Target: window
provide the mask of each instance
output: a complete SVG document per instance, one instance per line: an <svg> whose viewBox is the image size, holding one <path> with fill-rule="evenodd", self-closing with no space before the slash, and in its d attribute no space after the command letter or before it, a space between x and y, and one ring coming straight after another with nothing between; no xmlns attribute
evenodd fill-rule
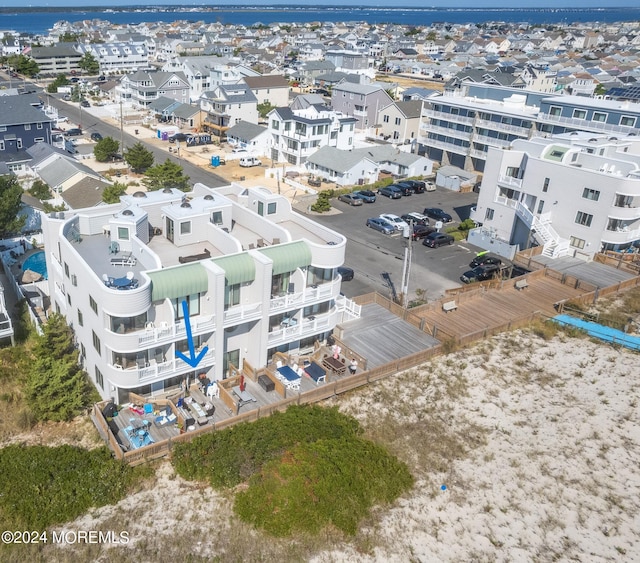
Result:
<svg viewBox="0 0 640 563"><path fill-rule="evenodd" d="M101 355L101 343L99 338L95 331L92 331L92 335L93 345L98 354Z"/></svg>
<svg viewBox="0 0 640 563"><path fill-rule="evenodd" d="M16 143L17 149L21 149L23 146L22 139L17 139Z"/></svg>
<svg viewBox="0 0 640 563"><path fill-rule="evenodd" d="M90 302L90 306L96 315L98 311L96 301L90 296L89 298Z"/></svg>
<svg viewBox="0 0 640 563"><path fill-rule="evenodd" d="M81 310L79 308L77 311L78 323L80 326L84 326L83 323L83 315Z"/></svg>
<svg viewBox="0 0 640 563"><path fill-rule="evenodd" d="M272 129L279 130L279 122L276 120L272 120L271 125ZM286 126L285 129L286 130L287 130Z"/></svg>
<svg viewBox="0 0 640 563"><path fill-rule="evenodd" d="M550 179L545 177L542 190L543 192L547 192L549 187Z"/></svg>
<svg viewBox="0 0 640 563"><path fill-rule="evenodd" d="M589 227L591 224L593 217L593 215L585 213L585 212L578 211L576 217L575 222L578 224Z"/></svg>
<svg viewBox="0 0 640 563"><path fill-rule="evenodd" d="M103 375L96 365L95 368L95 374L96 382L100 387L103 391L104 389L104 382Z"/></svg>
<svg viewBox="0 0 640 563"><path fill-rule="evenodd" d="M4 140L0 140L0 151L4 151L5 149L5 142Z"/></svg>
<svg viewBox="0 0 640 563"><path fill-rule="evenodd" d="M494 217L494 209L490 208L487 208L485 215L485 220L492 220Z"/></svg>
<svg viewBox="0 0 640 563"><path fill-rule="evenodd" d="M383 117L383 121L384 123L388 123L389 121L389 117L388 115L384 115Z"/></svg>
<svg viewBox="0 0 640 563"><path fill-rule="evenodd" d="M186 297L177 299L173 299L174 309L175 307L176 314L175 318L180 319L184 318L183 301L186 301L189 314L190 317L194 316L199 315L200 311L199 305L200 293L196 294L193 294Z"/></svg>
<svg viewBox="0 0 640 563"><path fill-rule="evenodd" d="M570 236L570 246L580 249L583 249L585 245L585 240L583 239L578 238L574 236Z"/></svg>
<svg viewBox="0 0 640 563"><path fill-rule="evenodd" d="M118 239L121 240L129 240L129 228L127 227L118 227Z"/></svg>
<svg viewBox="0 0 640 563"><path fill-rule="evenodd" d="M222 213L221 211L215 211L212 213L211 222L216 225L220 225L223 224L223 220Z"/></svg>
<svg viewBox="0 0 640 563"><path fill-rule="evenodd" d="M538 204L538 206L537 213L539 214L543 212L544 204L545 203L544 200L540 200Z"/></svg>
<svg viewBox="0 0 640 563"><path fill-rule="evenodd" d="M41 123L37 123L36 128L39 130L43 129L43 124Z"/></svg>
<svg viewBox="0 0 640 563"><path fill-rule="evenodd" d="M395 125L400 125L401 123L401 118L397 117L395 119Z"/></svg>
<svg viewBox="0 0 640 563"><path fill-rule="evenodd" d="M549 110L549 115L552 116L560 116L562 112L562 108L557 106L551 106Z"/></svg>
<svg viewBox="0 0 640 563"><path fill-rule="evenodd" d="M186 235L191 234L191 221L180 222L180 234L182 235Z"/></svg>
<svg viewBox="0 0 640 563"><path fill-rule="evenodd" d="M585 119L587 114L586 110L580 109L574 109L573 112L572 117L575 119Z"/></svg>
<svg viewBox="0 0 640 563"><path fill-rule="evenodd" d="M258 213L260 216L264 216L264 204L262 201L258 201Z"/></svg>
<svg viewBox="0 0 640 563"><path fill-rule="evenodd" d="M598 201L599 199L600 191L594 189L588 188L584 188L582 197L586 199L589 199L594 201Z"/></svg>
<svg viewBox="0 0 640 563"><path fill-rule="evenodd" d="M268 203L267 209L267 213L268 215L273 214L275 214L277 210L277 204L274 202L270 203Z"/></svg>
<svg viewBox="0 0 640 563"><path fill-rule="evenodd" d="M636 122L636 117L628 116L622 116L620 119L620 125L624 126L633 127L635 126Z"/></svg>
<svg viewBox="0 0 640 563"><path fill-rule="evenodd" d="M241 284L229 285L225 283L225 297L224 306L225 310L233 306L239 305L240 301L240 294Z"/></svg>
<svg viewBox="0 0 640 563"><path fill-rule="evenodd" d="M592 117L592 121L597 122L606 122L607 116L607 114L602 112L595 112L594 110Z"/></svg>
<svg viewBox="0 0 640 563"><path fill-rule="evenodd" d="M72 305L70 293L67 293L67 297L68 305L70 306Z"/></svg>
<svg viewBox="0 0 640 563"><path fill-rule="evenodd" d="M24 127L25 131L31 130L31 124L25 124Z"/></svg>
<svg viewBox="0 0 640 563"><path fill-rule="evenodd" d="M64 269L66 277L68 277L70 276L70 272L68 264L65 261L64 265Z"/></svg>

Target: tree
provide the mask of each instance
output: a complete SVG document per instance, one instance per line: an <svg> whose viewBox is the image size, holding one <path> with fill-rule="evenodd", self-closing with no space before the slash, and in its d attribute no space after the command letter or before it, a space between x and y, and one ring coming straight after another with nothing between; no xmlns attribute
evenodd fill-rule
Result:
<svg viewBox="0 0 640 563"><path fill-rule="evenodd" d="M142 181L149 191L154 191L166 188L176 188L186 192L190 190L189 181L189 177L183 175L183 168L179 165L168 159L163 164L159 164L152 167L148 168Z"/></svg>
<svg viewBox="0 0 640 563"><path fill-rule="evenodd" d="M70 82L64 74L58 74L52 83L47 86L47 91L50 93L57 93L58 87L63 86L70 84Z"/></svg>
<svg viewBox="0 0 640 563"><path fill-rule="evenodd" d="M98 74L99 70L99 63L97 59L90 52L86 52L83 56L78 63L79 68L80 68L90 75Z"/></svg>
<svg viewBox="0 0 640 563"><path fill-rule="evenodd" d="M138 142L125 151L123 155L124 159L134 172L144 172L153 165L154 161L153 153L147 149L145 147L141 142Z"/></svg>
<svg viewBox="0 0 640 563"><path fill-rule="evenodd" d="M267 114L275 107L268 101L263 102L257 105L257 109L259 113L260 118L266 118Z"/></svg>
<svg viewBox="0 0 640 563"><path fill-rule="evenodd" d="M103 192L102 197L103 202L108 204L117 203L120 201L120 196L126 193L127 186L123 183L115 182L115 183L105 188Z"/></svg>
<svg viewBox="0 0 640 563"><path fill-rule="evenodd" d="M8 57L7 61L10 67L11 67L17 72L25 75L29 77L33 77L38 74L39 70L38 64L32 59L21 54L19 55L15 55Z"/></svg>
<svg viewBox="0 0 640 563"><path fill-rule="evenodd" d="M61 314L53 313L43 328L43 335L39 337L34 348L34 357L27 375L26 392L36 418L41 421L47 420L58 421L69 420L90 404L94 397L84 373L76 361L78 353L74 345L72 331Z"/></svg>
<svg viewBox="0 0 640 563"><path fill-rule="evenodd" d="M31 188L27 191L30 195L40 200L47 200L51 198L51 194L49 186L46 183L39 179L38 179L33 182Z"/></svg>
<svg viewBox="0 0 640 563"><path fill-rule="evenodd" d="M603 84L598 84L595 89L594 91L594 95L597 96L603 96L605 95L607 91Z"/></svg>
<svg viewBox="0 0 640 563"><path fill-rule="evenodd" d="M79 36L80 35L76 33L66 32L59 36L59 42L64 43L74 43L78 40Z"/></svg>
<svg viewBox="0 0 640 563"><path fill-rule="evenodd" d="M110 137L106 137L97 142L94 148L94 156L98 162L106 162L112 159L114 155L118 153L119 146L119 142Z"/></svg>
<svg viewBox="0 0 640 563"><path fill-rule="evenodd" d="M16 177L11 175L0 176L0 238L4 238L11 235L18 233L25 224L26 217L17 215L21 208L21 198L23 194L23 190Z"/></svg>

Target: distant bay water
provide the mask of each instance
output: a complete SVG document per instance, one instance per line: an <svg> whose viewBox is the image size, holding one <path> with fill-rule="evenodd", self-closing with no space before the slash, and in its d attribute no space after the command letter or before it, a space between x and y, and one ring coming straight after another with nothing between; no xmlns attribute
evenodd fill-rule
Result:
<svg viewBox="0 0 640 563"><path fill-rule="evenodd" d="M178 20L201 21L206 23L241 24L250 26L258 24L328 21L365 21L369 23L392 23L422 26L443 22L455 24L493 22L540 24L564 24L594 22L607 23L626 21L640 21L640 8L541 8L537 9L501 8L387 8L363 7L274 5L250 7L237 6L209 7L168 6L164 7L93 8L89 9L67 8L0 8L0 30L12 30L37 34L46 34L57 21L106 20L115 24L137 24L145 22L161 22L168 23Z"/></svg>

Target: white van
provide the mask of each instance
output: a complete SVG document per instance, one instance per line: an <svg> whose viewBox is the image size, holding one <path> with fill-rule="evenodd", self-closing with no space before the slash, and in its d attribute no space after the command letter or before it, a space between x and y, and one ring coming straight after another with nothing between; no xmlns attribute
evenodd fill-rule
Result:
<svg viewBox="0 0 640 563"><path fill-rule="evenodd" d="M248 167L261 166L261 162L258 158L249 156L244 156L239 159L239 165L242 167Z"/></svg>

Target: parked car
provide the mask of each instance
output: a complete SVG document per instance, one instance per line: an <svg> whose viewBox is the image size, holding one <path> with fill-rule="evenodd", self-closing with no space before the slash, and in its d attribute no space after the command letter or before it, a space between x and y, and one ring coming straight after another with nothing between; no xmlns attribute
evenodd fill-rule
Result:
<svg viewBox="0 0 640 563"><path fill-rule="evenodd" d="M378 190L378 195L383 195L392 199L400 199L402 196L402 191L398 188L393 185L389 185Z"/></svg>
<svg viewBox="0 0 640 563"><path fill-rule="evenodd" d="M71 101L71 95L69 94L64 94L62 98L65 101Z"/></svg>
<svg viewBox="0 0 640 563"><path fill-rule="evenodd" d="M338 273L341 275L343 283L344 282L353 280L354 276L354 270L350 268L343 266L341 266L337 268Z"/></svg>
<svg viewBox="0 0 640 563"><path fill-rule="evenodd" d="M402 195L405 196L410 196L413 194L413 190L407 185L403 183L395 183L390 186L392 186L400 190Z"/></svg>
<svg viewBox="0 0 640 563"><path fill-rule="evenodd" d="M424 193L425 191L425 187L424 182L415 180L406 180L397 183L397 185L406 186L415 194Z"/></svg>
<svg viewBox="0 0 640 563"><path fill-rule="evenodd" d="M380 217L376 217L372 218L369 218L366 223L366 226L372 228L381 232L384 234L391 234L395 232L395 227L384 219Z"/></svg>
<svg viewBox="0 0 640 563"><path fill-rule="evenodd" d="M184 142L188 139L188 135L184 133L178 132L171 136L168 139L170 143L175 143L176 141L180 142Z"/></svg>
<svg viewBox="0 0 640 563"><path fill-rule="evenodd" d="M368 203L374 203L376 200L376 195L373 191L369 190L361 190L352 192L352 195L359 197L363 202Z"/></svg>
<svg viewBox="0 0 640 563"><path fill-rule="evenodd" d="M427 236L436 231L436 229L427 225L415 224L413 228L411 235L412 240L418 240Z"/></svg>
<svg viewBox="0 0 640 563"><path fill-rule="evenodd" d="M81 106L87 108L91 106L90 101L82 99L80 103Z"/></svg>
<svg viewBox="0 0 640 563"><path fill-rule="evenodd" d="M402 218L394 214L389 213L385 214L381 214L380 217L388 222L393 225L396 231L402 231L409 226Z"/></svg>
<svg viewBox="0 0 640 563"><path fill-rule="evenodd" d="M248 152L246 148L237 147L233 149L232 149L231 153L234 154L247 154Z"/></svg>
<svg viewBox="0 0 640 563"><path fill-rule="evenodd" d="M469 267L473 269L479 266L491 264L494 265L498 265L502 264L502 258L498 255L487 252L485 252L478 255L470 262Z"/></svg>
<svg viewBox="0 0 640 563"><path fill-rule="evenodd" d="M469 283L488 280L494 278L500 271L502 267L498 264L486 264L484 265L478 266L464 273L460 278L463 283Z"/></svg>
<svg viewBox="0 0 640 563"><path fill-rule="evenodd" d="M454 237L448 234L444 233L437 232L433 232L425 237L422 244L429 247L434 248L447 244L451 245L454 241Z"/></svg>
<svg viewBox="0 0 640 563"><path fill-rule="evenodd" d="M91 140L97 142L103 139L103 136L98 132L92 132L90 136Z"/></svg>
<svg viewBox="0 0 640 563"><path fill-rule="evenodd" d="M421 213L413 212L409 212L409 213L401 215L402 219L409 224L414 223L414 225L420 224L421 225L429 225L429 218Z"/></svg>
<svg viewBox="0 0 640 563"><path fill-rule="evenodd" d="M69 136L81 136L82 134L82 130L79 128L71 128L66 131L66 135Z"/></svg>
<svg viewBox="0 0 640 563"><path fill-rule="evenodd" d="M452 221L452 216L439 208L424 208L423 214L429 217L442 222L447 223Z"/></svg>
<svg viewBox="0 0 640 563"><path fill-rule="evenodd" d="M351 193L346 193L348 194L343 194L338 197L338 200L347 203L352 206L359 206L363 205L363 200L357 196Z"/></svg>
<svg viewBox="0 0 640 563"><path fill-rule="evenodd" d="M312 93L318 94L324 96L331 96L331 94L328 90L321 88L317 88L313 90Z"/></svg>
<svg viewBox="0 0 640 563"><path fill-rule="evenodd" d="M430 181L424 181L425 189L428 192L436 191L436 187L434 183Z"/></svg>
<svg viewBox="0 0 640 563"><path fill-rule="evenodd" d="M261 166L262 162L258 159L259 158L246 156L239 159L239 166L244 167L248 167Z"/></svg>

